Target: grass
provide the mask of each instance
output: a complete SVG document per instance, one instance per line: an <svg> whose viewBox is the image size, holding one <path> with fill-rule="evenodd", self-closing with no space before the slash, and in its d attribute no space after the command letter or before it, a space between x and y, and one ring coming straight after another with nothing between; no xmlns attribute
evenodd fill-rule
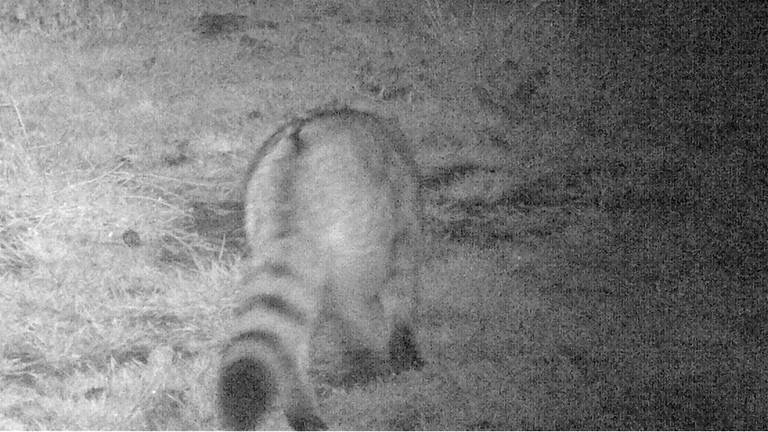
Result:
<svg viewBox="0 0 768 432"><path fill-rule="evenodd" d="M338 359L331 325L318 330L312 374L324 418L335 429L758 429L766 427L768 372L764 363L766 334L766 158L761 142L765 83L751 31L763 9L683 8L651 1L639 9L624 1L609 9L569 2L404 2L396 6L370 0L353 7L342 2L189 2L182 8L169 2L78 2L41 4L19 0L14 10L0 6L0 158L0 429L216 429L214 381L223 334L233 305L242 252L240 178L250 156L281 119L319 105L343 103L397 118L413 143L423 175L429 255L422 273L424 289L418 336L426 367L345 390L333 384ZM740 22L744 32L733 43L708 24L716 12ZM279 415L264 426L285 427Z"/></svg>

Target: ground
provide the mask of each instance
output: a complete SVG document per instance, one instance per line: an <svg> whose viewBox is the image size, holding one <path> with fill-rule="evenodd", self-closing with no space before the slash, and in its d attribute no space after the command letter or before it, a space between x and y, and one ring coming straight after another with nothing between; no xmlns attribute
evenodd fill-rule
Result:
<svg viewBox="0 0 768 432"><path fill-rule="evenodd" d="M334 385L336 359L333 329L323 324L317 334L312 375L324 419L332 429L765 429L768 369L765 364L768 161L763 144L765 117L765 44L758 40L762 7L686 7L657 1L602 9L586 2L432 1L425 2L259 1L124 2L114 1L35 2L12 0L0 9L0 224L0 429L216 429L214 374L243 259L241 176L259 144L284 120L319 106L346 105L397 120L412 144L422 174L427 258L422 271L423 298L417 335L426 367L350 388ZM713 23L724 16L740 24L733 35ZM265 428L285 427L278 415Z"/></svg>

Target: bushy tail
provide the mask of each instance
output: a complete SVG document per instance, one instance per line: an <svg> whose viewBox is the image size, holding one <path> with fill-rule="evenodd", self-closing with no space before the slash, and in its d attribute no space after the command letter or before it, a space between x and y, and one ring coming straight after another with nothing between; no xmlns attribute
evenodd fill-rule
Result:
<svg viewBox="0 0 768 432"><path fill-rule="evenodd" d="M272 349L264 344L265 339L256 332L252 334L245 333L232 340L230 345L226 348L219 381L219 405L223 426L230 430L255 430L264 416L275 403L278 396L278 381L273 368L263 355Z"/></svg>
<svg viewBox="0 0 768 432"><path fill-rule="evenodd" d="M266 141L248 171L245 201L246 213L246 233L250 249L249 266L242 283L243 296L234 312L233 329L224 348L219 378L219 411L224 428L238 430L257 429L268 412L284 411L291 427L298 430L321 429L326 427L315 413L315 403L306 375L309 342L317 308L316 291L312 280L307 275L315 272L300 271L309 267L310 258L300 236L296 235L294 216L296 206L293 185L295 160L303 146L297 135L300 127L299 123L289 123Z"/></svg>
<svg viewBox="0 0 768 432"><path fill-rule="evenodd" d="M306 374L309 348L316 308L315 299L299 278L286 267L268 265L253 270L253 274L245 278L249 287L255 288L235 311L235 330L224 350L219 380L219 410L224 428L236 430L254 429L259 426L267 413L280 411L284 412L291 427L297 430L325 430L325 426L317 415L313 393Z"/></svg>

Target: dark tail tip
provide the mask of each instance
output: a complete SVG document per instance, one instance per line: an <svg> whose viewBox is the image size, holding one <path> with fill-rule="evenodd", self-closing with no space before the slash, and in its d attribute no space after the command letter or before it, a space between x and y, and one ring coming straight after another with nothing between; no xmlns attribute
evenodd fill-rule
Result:
<svg viewBox="0 0 768 432"><path fill-rule="evenodd" d="M240 358L223 366L220 377L219 386L219 407L224 428L231 430L252 430L256 428L264 415L273 403L277 393L276 382L266 365L259 361L249 358Z"/></svg>
<svg viewBox="0 0 768 432"><path fill-rule="evenodd" d="M294 430L301 431L306 431L327 430L326 424L317 416L313 414L306 414L302 416L288 416L288 420L289 424Z"/></svg>
<svg viewBox="0 0 768 432"><path fill-rule="evenodd" d="M406 326L397 326L390 338L389 346L390 360L392 364L393 372L398 373L410 369L421 369L425 363L419 354L416 346L411 328Z"/></svg>

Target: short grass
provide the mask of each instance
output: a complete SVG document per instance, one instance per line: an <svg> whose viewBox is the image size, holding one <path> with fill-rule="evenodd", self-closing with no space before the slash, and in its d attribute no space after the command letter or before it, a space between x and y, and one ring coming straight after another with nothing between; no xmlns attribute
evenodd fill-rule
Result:
<svg viewBox="0 0 768 432"><path fill-rule="evenodd" d="M768 424L768 369L765 364L768 184L763 134L765 76L758 59L763 45L749 42L761 10L681 9L677 4L616 2L612 9L568 2L429 1L425 2L247 2L241 1L147 2L15 2L0 6L0 245L0 429L217 429L214 405L217 361L242 265L243 238L240 178L257 145L283 118L320 105L345 104L397 118L412 142L423 174L428 258L421 273L424 289L418 336L426 367L348 389L334 385L335 360L333 327L324 325L318 330L312 374L323 417L333 429L762 429ZM683 37L717 12L738 19L744 31L739 43L725 43L716 31ZM264 426L283 429L285 420L276 415Z"/></svg>

